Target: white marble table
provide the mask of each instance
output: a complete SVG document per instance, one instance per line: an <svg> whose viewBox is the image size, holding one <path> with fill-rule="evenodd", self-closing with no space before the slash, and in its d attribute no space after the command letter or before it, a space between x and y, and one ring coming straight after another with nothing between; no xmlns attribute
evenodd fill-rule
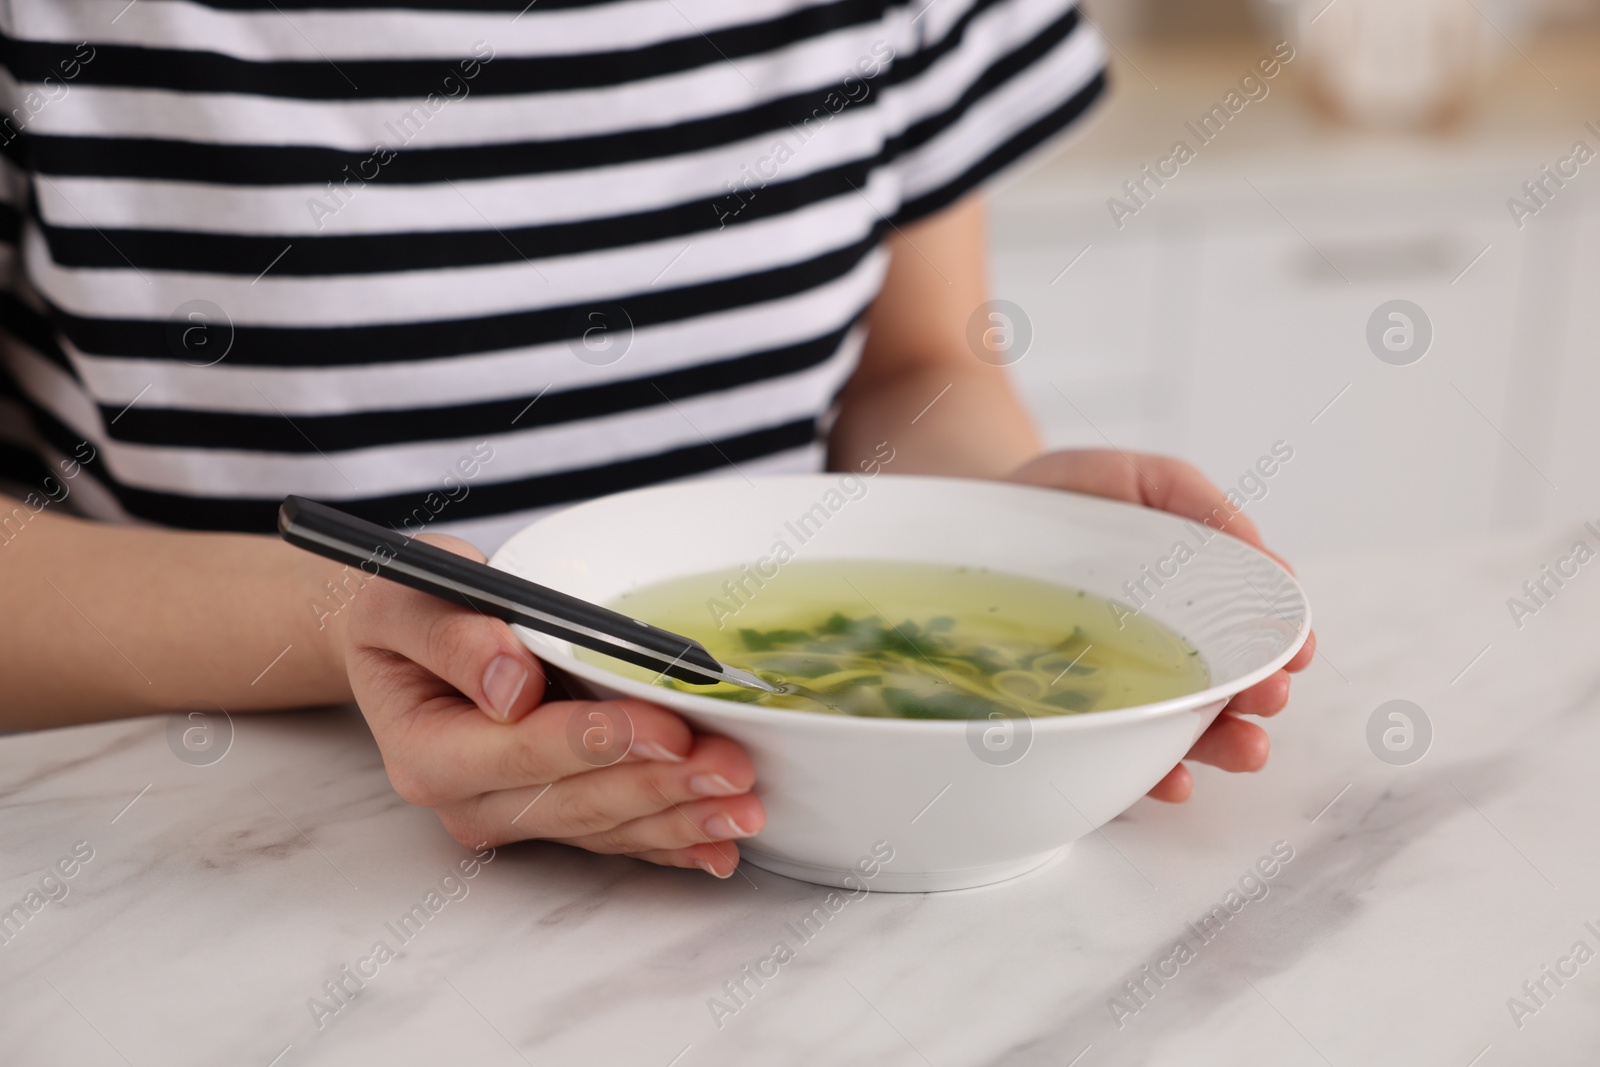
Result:
<svg viewBox="0 0 1600 1067"><path fill-rule="evenodd" d="M1543 537L1303 566L1325 652L1274 725L1275 759L1256 777L1199 772L1197 799L1178 809L1144 801L1053 866L1004 886L936 896L871 895L840 910L806 943L788 931L826 892L750 868L727 882L539 845L502 849L470 877L441 883L469 854L391 792L361 720L346 712L247 718L221 762L196 768L173 757L162 720L140 720L0 738L0 908L21 902L59 860L73 871L65 896L16 921L0 951L0 1060L9 1065L399 1065L1002 1064L1537 1065L1600 1062L1600 959L1577 963L1575 942L1600 951L1600 659L1600 562L1591 563L1518 631L1504 601L1581 535L1576 527ZM1366 720L1382 701L1412 699L1430 716L1435 738L1420 763L1391 767L1368 750ZM1208 940L1192 929L1278 841L1294 856ZM783 938L794 957L718 1026L707 1003ZM346 1006L323 992L347 964L373 975ZM427 917L403 945L389 925L418 903ZM362 962L380 939L401 951L387 962ZM1179 937L1189 946L1185 963L1166 963ZM1130 999L1123 983L1143 979L1146 997ZM1177 972L1158 987L1141 967ZM320 1030L307 1001L326 1002ZM1555 984L1544 967L1577 972ZM1522 987L1544 981L1537 1003Z"/></svg>

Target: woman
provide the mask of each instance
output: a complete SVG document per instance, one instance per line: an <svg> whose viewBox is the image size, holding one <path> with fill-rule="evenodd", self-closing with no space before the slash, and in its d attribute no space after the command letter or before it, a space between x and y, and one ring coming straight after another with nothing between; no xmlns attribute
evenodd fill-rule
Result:
<svg viewBox="0 0 1600 1067"><path fill-rule="evenodd" d="M478 558L539 512L597 494L684 476L851 468L893 454L888 470L1006 479L1127 499L1196 518L1229 514L1228 531L1259 544L1253 525L1188 465L1112 451L1046 454L1002 372L967 345L968 324L985 300L983 182L1076 121L1103 90L1100 39L1067 0L941 0L915 7L870 0L655 0L315 7L283 2L147 0L120 6L13 0L4 14L6 192L0 467L15 498L1 508L0 587L9 606L0 644L8 725L42 726L210 703L234 711L359 702L396 789L469 845L538 837L728 876L763 815L748 758L728 739L695 735L670 711L634 701L602 710L631 718L636 741L623 763L594 769L565 744L567 718L595 709L546 697L542 671L504 625L289 549L271 536L276 505L289 492L315 497ZM1189 755L1234 771L1262 765L1267 736L1238 715L1276 713L1288 698L1282 673L1238 697ZM1179 765L1152 793L1170 801L1189 795L1190 773Z"/></svg>

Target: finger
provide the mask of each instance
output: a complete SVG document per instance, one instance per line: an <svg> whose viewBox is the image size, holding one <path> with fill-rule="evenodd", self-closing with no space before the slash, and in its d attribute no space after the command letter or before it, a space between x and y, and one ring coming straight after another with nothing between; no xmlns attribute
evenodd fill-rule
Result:
<svg viewBox="0 0 1600 1067"><path fill-rule="evenodd" d="M1252 715L1267 717L1277 714L1287 704L1290 690L1290 679L1286 671L1280 670L1257 684L1235 695L1225 708L1227 712L1237 715Z"/></svg>
<svg viewBox="0 0 1600 1067"><path fill-rule="evenodd" d="M1169 457L1140 454L1129 459L1139 469L1142 501L1150 506L1201 522L1213 529L1229 533L1277 559L1265 546L1254 521L1231 503L1221 489L1191 464Z"/></svg>
<svg viewBox="0 0 1600 1067"><path fill-rule="evenodd" d="M572 775L543 785L494 791L462 802L439 814L457 840L498 844L533 838L566 839L609 830L680 804L744 794L754 785L755 773L748 757L735 742L715 735L696 738L694 750L685 762L631 761Z"/></svg>
<svg viewBox="0 0 1600 1067"><path fill-rule="evenodd" d="M1154 787L1147 793L1152 799L1173 803L1179 803L1187 800L1192 793L1192 774L1182 763L1176 766Z"/></svg>
<svg viewBox="0 0 1600 1067"><path fill-rule="evenodd" d="M1286 664L1284 669L1290 672L1299 672L1309 666L1315 655L1317 642L1315 633L1311 632L1307 637L1306 641L1291 660Z"/></svg>
<svg viewBox="0 0 1600 1067"><path fill-rule="evenodd" d="M710 844L702 844L680 849L660 850L649 850L626 854L634 858L666 866L687 867L697 867L720 879L730 878L738 865L740 857L738 846L730 841Z"/></svg>
<svg viewBox="0 0 1600 1067"><path fill-rule="evenodd" d="M1199 521L1212 528L1238 537L1270 557L1292 575L1295 571L1288 562L1266 546L1253 520L1232 505L1222 491L1192 465L1169 457L1137 455L1128 458L1141 472L1139 488L1143 491L1142 501L1150 506ZM1315 651L1315 637L1313 633L1284 669L1293 672L1303 670L1311 661ZM1250 714L1270 714L1274 713L1253 711Z"/></svg>
<svg viewBox="0 0 1600 1067"><path fill-rule="evenodd" d="M406 689L408 701L382 701L386 709L402 711L428 704L450 707L459 704L461 694L490 717L503 722L518 720L540 702L545 674L537 660L514 636L508 624L467 606L450 603L386 580L375 581L352 618L350 632L352 652L379 684L390 690ZM420 539L482 563L485 555L466 541L441 535L421 535ZM420 666L432 679L409 670L402 660Z"/></svg>
<svg viewBox="0 0 1600 1067"><path fill-rule="evenodd" d="M1224 712L1191 748L1186 758L1209 764L1231 772L1258 771L1266 762L1270 749L1270 740L1263 728Z"/></svg>
<svg viewBox="0 0 1600 1067"><path fill-rule="evenodd" d="M1063 489L1141 504L1176 514L1232 534L1266 552L1254 522L1231 504L1223 492L1193 465L1169 457L1112 450L1078 450L1050 453L1036 458L1013 473L1009 479L1030 484L1052 485Z"/></svg>
<svg viewBox="0 0 1600 1067"><path fill-rule="evenodd" d="M396 730L376 731L392 784L408 801L430 808L496 791L543 785L592 771L603 764L645 760L683 763L694 742L688 726L670 710L630 698L618 701L566 701L543 704L517 723L505 724L490 721L465 704L466 712L415 714ZM598 756L586 736L601 731L610 739Z"/></svg>
<svg viewBox="0 0 1600 1067"><path fill-rule="evenodd" d="M568 838L553 839L600 853L633 853L656 849L675 849L693 845L737 840L752 836L765 826L765 813L759 799L749 793L740 796L675 804L658 813L628 822L609 830Z"/></svg>

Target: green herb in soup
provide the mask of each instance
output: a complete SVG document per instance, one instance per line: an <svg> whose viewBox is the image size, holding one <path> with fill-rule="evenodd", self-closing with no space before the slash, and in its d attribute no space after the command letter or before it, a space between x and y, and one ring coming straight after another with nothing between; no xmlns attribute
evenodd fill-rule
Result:
<svg viewBox="0 0 1600 1067"><path fill-rule="evenodd" d="M721 662L753 671L784 690L771 695L729 684L698 686L660 677L656 683L712 697L789 709L872 717L950 719L1074 714L1132 706L1181 696L1205 688L1209 674L1197 654L1174 632L1142 615L1113 614L1109 600L1064 586L982 569L908 563L800 560L788 563L772 578L759 579L751 572L704 574L665 582L623 596L612 607L700 641ZM652 672L580 650L578 655L641 679L656 678Z"/></svg>

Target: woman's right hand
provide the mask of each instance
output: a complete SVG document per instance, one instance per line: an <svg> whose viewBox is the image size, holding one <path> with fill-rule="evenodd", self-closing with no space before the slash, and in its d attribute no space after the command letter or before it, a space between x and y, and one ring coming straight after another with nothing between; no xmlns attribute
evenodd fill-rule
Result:
<svg viewBox="0 0 1600 1067"><path fill-rule="evenodd" d="M393 788L410 803L435 809L447 831L464 846L484 847L525 839L547 839L602 853L620 853L668 866L699 867L720 878L730 877L740 857L736 840L761 830L766 815L751 791L755 774L747 755L729 738L694 734L681 718L664 708L638 700L544 702L545 680L541 666L505 623L382 579L369 579L351 603L343 644L350 685L376 739ZM483 554L464 540L427 534L423 540L482 562Z"/></svg>

